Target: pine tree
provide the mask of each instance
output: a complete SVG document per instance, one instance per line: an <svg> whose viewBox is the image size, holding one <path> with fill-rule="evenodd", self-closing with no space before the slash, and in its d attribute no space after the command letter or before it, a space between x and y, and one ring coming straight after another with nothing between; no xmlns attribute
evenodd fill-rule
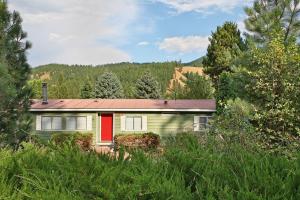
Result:
<svg viewBox="0 0 300 200"><path fill-rule="evenodd" d="M252 7L245 8L245 11L248 17L245 22L246 29L251 33L247 36L252 39L258 43L262 43L267 42L270 36L269 34L274 30L279 31L284 30L284 41L287 41L291 36L299 37L300 29L300 23L299 19L300 15L300 0L255 0Z"/></svg>
<svg viewBox="0 0 300 200"><path fill-rule="evenodd" d="M8 89L12 95L4 96L5 99L1 99L2 104L0 116L0 129L1 145L10 145L17 148L22 141L26 139L28 131L30 128L30 119L27 112L30 105L31 92L27 84L30 72L30 68L27 62L26 55L27 50L32 46L28 41L25 41L27 34L23 31L21 26L22 20L18 12L9 12L7 6L6 0L0 0L0 63L2 63L2 73L0 79L2 81L8 80L10 89Z"/></svg>
<svg viewBox="0 0 300 200"><path fill-rule="evenodd" d="M81 87L80 96L82 99L86 99L93 98L93 93L91 84L89 82L85 82L85 84Z"/></svg>
<svg viewBox="0 0 300 200"><path fill-rule="evenodd" d="M95 97L97 98L106 99L110 99L123 98L124 96L123 88L117 76L111 72L106 72L97 78L95 85Z"/></svg>
<svg viewBox="0 0 300 200"><path fill-rule="evenodd" d="M245 48L245 44L243 40L240 35L240 31L238 29L236 24L231 22L226 22L221 26L217 27L216 32L213 32L211 38L209 38L210 43L208 47L206 56L203 61L203 64L205 68L205 73L209 75L213 81L216 87L218 82L219 76L222 72L230 72L233 62L240 54Z"/></svg>
<svg viewBox="0 0 300 200"><path fill-rule="evenodd" d="M135 97L139 99L156 99L160 98L160 90L158 82L156 81L149 71L147 71L142 77L137 80L135 88Z"/></svg>

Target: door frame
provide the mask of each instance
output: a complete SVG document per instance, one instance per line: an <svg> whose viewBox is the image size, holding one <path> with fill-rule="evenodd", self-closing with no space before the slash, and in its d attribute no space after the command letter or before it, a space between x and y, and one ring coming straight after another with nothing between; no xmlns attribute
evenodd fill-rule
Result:
<svg viewBox="0 0 300 200"><path fill-rule="evenodd" d="M110 145L114 144L115 128L115 113L113 112L101 112L97 113L97 119L96 117L97 121L96 126L97 126L96 131L96 145ZM101 139L101 114L112 114L113 119L112 120L112 142L106 143L108 142L102 142Z"/></svg>

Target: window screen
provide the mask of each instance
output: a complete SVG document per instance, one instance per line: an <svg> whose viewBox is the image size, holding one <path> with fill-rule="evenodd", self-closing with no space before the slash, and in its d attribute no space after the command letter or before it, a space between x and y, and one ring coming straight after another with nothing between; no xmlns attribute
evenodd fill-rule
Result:
<svg viewBox="0 0 300 200"><path fill-rule="evenodd" d="M51 123L51 117L42 117L42 130L51 130L51 126L52 128Z"/></svg>
<svg viewBox="0 0 300 200"><path fill-rule="evenodd" d="M76 118L74 117L66 117L66 129L69 130L76 130Z"/></svg>
<svg viewBox="0 0 300 200"><path fill-rule="evenodd" d="M87 118L85 117L77 117L77 124L76 129L79 130L86 130L87 128Z"/></svg>
<svg viewBox="0 0 300 200"><path fill-rule="evenodd" d="M60 117L52 117L52 130L61 130L62 128L62 118Z"/></svg>

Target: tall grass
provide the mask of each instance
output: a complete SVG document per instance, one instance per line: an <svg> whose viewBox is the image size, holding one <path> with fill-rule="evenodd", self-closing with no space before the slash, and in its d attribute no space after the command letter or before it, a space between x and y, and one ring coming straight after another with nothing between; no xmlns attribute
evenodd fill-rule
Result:
<svg viewBox="0 0 300 200"><path fill-rule="evenodd" d="M70 146L56 147L51 146L43 147L37 147L30 143L25 144L24 149L17 152L6 150L0 150L0 199L300 199L300 162L296 160L289 160L283 157L278 157L259 151L246 149L238 145L229 145L220 147L217 143L199 144L196 137L190 136L184 136L176 139L168 144L163 155L159 156L151 156L139 151L132 152L130 159L117 158L106 155L99 155L92 152L84 152Z"/></svg>

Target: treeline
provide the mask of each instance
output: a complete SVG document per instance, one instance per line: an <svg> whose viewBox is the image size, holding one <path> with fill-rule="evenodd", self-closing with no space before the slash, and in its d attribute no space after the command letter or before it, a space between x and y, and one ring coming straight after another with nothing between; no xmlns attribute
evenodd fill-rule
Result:
<svg viewBox="0 0 300 200"><path fill-rule="evenodd" d="M58 64L51 64L38 67L33 69L30 83L33 87L35 98L40 98L41 93L40 92L41 88L40 84L42 79L48 83L49 91L49 98L80 98L81 88L88 82L94 90L97 78L106 72L111 72L117 76L120 81L124 91L124 98L134 98L135 94L135 85L138 79L143 76L146 71L150 73L153 78L158 81L158 86L161 92L160 96L164 96L170 79L171 79L174 72L175 67L180 67L182 63L174 62L163 62L161 63L146 63L142 64L134 63L126 63L110 64L97 66L71 65L73 66Z"/></svg>

